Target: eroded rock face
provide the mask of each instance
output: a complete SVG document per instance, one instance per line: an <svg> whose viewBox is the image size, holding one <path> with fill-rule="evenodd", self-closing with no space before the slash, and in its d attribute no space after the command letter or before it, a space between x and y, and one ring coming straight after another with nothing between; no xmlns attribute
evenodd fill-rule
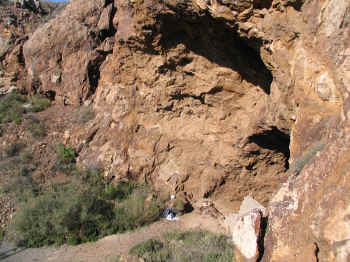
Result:
<svg viewBox="0 0 350 262"><path fill-rule="evenodd" d="M54 91L56 95L56 99L67 104L76 104L80 103L89 97L96 89L99 76L99 67L104 60L109 51L104 49L100 50L99 46L108 40L111 29L111 16L114 11L113 4L109 4L106 8L107 12L102 12L108 2L102 1L81 1L67 6L63 15L58 16L38 29L28 41L24 44L24 52L28 74L28 87L40 92ZM58 75L60 75L60 81L50 81Z"/></svg>
<svg viewBox="0 0 350 262"><path fill-rule="evenodd" d="M53 91L56 95L56 100L69 104L78 104L90 99L97 114L97 120L83 130L72 130L69 143L79 148L79 160L82 165L91 165L91 161L99 162L105 167L106 175L120 177L141 177L169 191L184 191L189 199L200 199L206 196L237 204L250 191L259 202L266 203L280 182L285 180L285 171L288 165L289 149L290 116L293 112L289 91L273 89L273 77L270 68L263 62L260 48L264 48L261 40L236 30L246 19L244 14L236 21L218 19L218 15L210 15L205 11L207 7L189 2L167 2L163 4L156 1L140 2L121 1L100 3L72 1L62 14L38 30L25 45L24 50L29 77L28 84L42 92ZM245 12L252 7L242 3L237 7L237 12ZM257 10L247 13L247 17L252 17ZM87 139L90 133L94 133L93 139ZM281 104L277 99L285 99Z"/></svg>
<svg viewBox="0 0 350 262"><path fill-rule="evenodd" d="M97 114L96 119L83 128L69 130L70 135L66 142L79 149L79 164L89 166L98 163L103 165L106 175L118 179L124 177L142 179L168 191L183 191L187 198L194 200L208 197L234 205L250 194L265 206L281 183L286 180L288 167L305 157L305 153L317 143L337 143L332 130L336 127L336 119L347 119L347 113L341 111L348 94L349 78L349 2L344 0L275 1L199 1L87 1L77 0L70 3L64 13L37 31L23 48L29 75L29 84L38 83L41 91L55 91L57 100L69 104L91 103ZM273 199L269 212L276 218L270 219L271 229L265 251L265 261L298 261L290 258L308 244L306 257L329 252L330 244L322 251L320 242L302 240L308 232L301 224L309 225L306 217L297 227L289 228L294 218L287 212L299 212L301 194L312 195L314 203L324 198L311 192L313 182L302 180L299 188L291 187L294 173ZM287 249L287 231L297 235L295 242L301 243L300 249ZM303 174L299 169L297 179L305 179ZM281 225L288 225L281 232L277 233ZM332 157L340 153L333 148ZM345 198L336 193L341 203ZM330 219L339 215L328 213ZM328 176L334 172L326 168ZM344 247L340 253L346 258ZM305 207L311 213L311 204Z"/></svg>
<svg viewBox="0 0 350 262"><path fill-rule="evenodd" d="M295 67L296 72L300 72L295 79L295 96L298 100L298 106L296 112L296 122L292 129L291 142L291 157L290 161L293 173L271 201L269 209L269 233L265 241L265 253L263 261L348 261L350 257L347 242L349 237L348 230L344 223L348 210L348 195L349 189L346 185L348 177L346 166L348 139L346 133L348 129L347 110L347 102L343 102L349 95L347 90L350 74L347 65L349 61L348 53L349 49L349 26L350 18L348 2L340 1L336 4L332 1L326 1L322 3L315 1L310 1L302 7L306 31L303 42L297 50L299 61Z"/></svg>
<svg viewBox="0 0 350 262"><path fill-rule="evenodd" d="M349 160L349 137L348 132L349 120L332 119L331 134L323 139L327 139L323 147L319 148L312 159L307 162L303 170L297 175L290 177L271 201L269 209L269 232L265 244L265 252L264 261L299 261L303 259L310 261L349 261L350 257L349 240L350 229L348 221L349 214L349 174L346 164Z"/></svg>
<svg viewBox="0 0 350 262"><path fill-rule="evenodd" d="M6 1L0 5L0 89L9 89L12 85L17 87L19 89L25 89L26 87L25 79L27 74L25 66L25 59L23 53L23 46L27 39L36 29L53 15L51 12L59 12L60 9L64 8L64 3L54 4L52 6L45 4L45 9L38 6L37 8L35 4L40 5L39 1L34 0L26 1L14 1L10 2ZM50 10L48 10L47 6L50 6Z"/></svg>

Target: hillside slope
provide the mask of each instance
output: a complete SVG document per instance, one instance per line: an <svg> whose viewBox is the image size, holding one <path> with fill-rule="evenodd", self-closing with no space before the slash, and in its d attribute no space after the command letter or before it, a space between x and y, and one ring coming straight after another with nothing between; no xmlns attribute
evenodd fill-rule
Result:
<svg viewBox="0 0 350 262"><path fill-rule="evenodd" d="M297 261L307 258L311 261L347 261L349 252L347 220L349 196L347 162L347 136L350 75L349 71L350 55L349 41L350 3L346 1L289 0L191 1L154 0L118 1L103 0L89 1L77 0L69 3L64 12L37 30L24 45L23 52L28 75L26 87L30 91L52 94L56 102L68 105L91 104L98 116L87 125L65 131L66 143L77 148L80 166L102 165L106 176L116 180L124 178L145 180L168 192L180 192L192 202L209 197L233 208L248 194L264 204L270 203L269 229L264 256L264 261Z"/></svg>

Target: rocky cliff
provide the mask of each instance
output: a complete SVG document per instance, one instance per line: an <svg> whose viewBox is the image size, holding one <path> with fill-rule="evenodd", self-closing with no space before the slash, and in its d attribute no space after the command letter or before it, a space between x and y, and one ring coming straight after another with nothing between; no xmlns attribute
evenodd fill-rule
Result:
<svg viewBox="0 0 350 262"><path fill-rule="evenodd" d="M80 164L86 166L103 165L106 176L116 179L124 178L143 179L166 191L181 192L191 201L209 197L225 206L235 207L248 193L266 206L269 201L269 222L263 261L297 261L307 258L311 261L348 261L349 244L348 215L349 191L346 165L348 141L348 90L350 82L350 54L349 41L350 3L345 0L333 1L303 0L244 0L232 1L174 0L88 1L76 0L70 2L62 14L38 29L25 44L23 53L28 74L27 87L31 91L49 93L57 102L67 105L91 105L98 116L86 126L74 128L65 132L66 142L77 149Z"/></svg>

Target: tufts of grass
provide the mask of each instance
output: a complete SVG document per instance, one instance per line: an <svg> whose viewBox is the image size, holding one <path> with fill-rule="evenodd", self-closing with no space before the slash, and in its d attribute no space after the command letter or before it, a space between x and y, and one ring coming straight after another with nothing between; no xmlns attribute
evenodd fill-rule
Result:
<svg viewBox="0 0 350 262"><path fill-rule="evenodd" d="M32 116L28 118L28 129L34 138L42 138L46 136L47 134L45 125L42 121L37 118L33 116Z"/></svg>
<svg viewBox="0 0 350 262"><path fill-rule="evenodd" d="M144 242L133 247L130 251L131 254L134 254L143 259L147 262L150 261L156 261L158 262L169 261L169 260L171 256L171 252L170 248L165 247L165 245L159 240L154 239L150 239L145 241Z"/></svg>
<svg viewBox="0 0 350 262"><path fill-rule="evenodd" d="M151 191L146 187L139 187L134 189L130 195L123 201L118 204L115 210L115 224L117 229L121 232L134 229L151 223L157 220L161 215L163 211L164 207L164 203L157 198L152 196Z"/></svg>
<svg viewBox="0 0 350 262"><path fill-rule="evenodd" d="M13 92L0 99L0 123L6 123L13 122L17 124L21 124L23 114L27 112L38 112L42 111L46 109L51 105L49 99L43 97L38 95L34 96L28 100L26 96ZM26 102L29 102L28 106L25 105Z"/></svg>
<svg viewBox="0 0 350 262"><path fill-rule="evenodd" d="M325 143L319 142L321 143L317 143L312 146L300 157L294 160L290 167L290 171L293 173L299 174L307 163L319 152L322 151L325 146Z"/></svg>
<svg viewBox="0 0 350 262"><path fill-rule="evenodd" d="M52 167L52 171L60 171L66 174L68 174L72 173L76 170L75 163L75 159L76 155L74 150L72 147L68 147L62 144L58 144L56 147L56 159Z"/></svg>
<svg viewBox="0 0 350 262"><path fill-rule="evenodd" d="M181 262L192 261L197 262L225 262L232 261L233 257L233 247L232 243L228 237L221 235L215 235L206 231L188 231L190 232L176 233L167 233L162 241L153 239L148 240L134 247L129 252L138 256L147 262L164 262L168 261Z"/></svg>
<svg viewBox="0 0 350 262"><path fill-rule="evenodd" d="M26 97L22 95L13 92L0 99L0 123L4 123L15 122L16 124L20 124L21 123L22 115L24 114L25 110L23 106L23 105L26 101Z"/></svg>
<svg viewBox="0 0 350 262"><path fill-rule="evenodd" d="M161 202L156 198L149 198L151 191L146 187L142 186L138 187L125 184L115 185L116 189L112 189L113 185L105 185L103 178L103 174L96 171L85 170L87 171L80 171L76 179L69 183L63 184L53 184L47 192L38 190L31 194L26 195L22 192L17 192L17 188L8 188L5 192L25 195L26 200L21 202L26 204L17 212L10 227L9 235L19 245L27 247L38 247L46 245L75 244L96 240L107 235L134 229L140 226L150 223L159 218L163 207ZM32 189L35 189L32 184Z"/></svg>
<svg viewBox="0 0 350 262"><path fill-rule="evenodd" d="M74 122L79 124L83 124L89 122L89 121L94 119L95 117L95 113L92 108L91 106L82 106L77 109L77 110L74 117Z"/></svg>
<svg viewBox="0 0 350 262"><path fill-rule="evenodd" d="M34 112L39 112L43 111L49 107L50 107L51 104L49 99L46 98L39 95L34 95L36 96L31 97L29 101L31 104L31 108L30 106L29 111Z"/></svg>

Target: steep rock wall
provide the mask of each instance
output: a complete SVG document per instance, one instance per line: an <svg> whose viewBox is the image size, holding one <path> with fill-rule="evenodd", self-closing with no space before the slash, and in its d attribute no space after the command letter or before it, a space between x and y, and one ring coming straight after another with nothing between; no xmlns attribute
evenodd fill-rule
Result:
<svg viewBox="0 0 350 262"><path fill-rule="evenodd" d="M226 1L90 1L75 0L70 3L64 13L37 31L23 47L29 76L29 84L39 80L41 92L51 91L56 94L56 99L67 104L91 104L97 113L97 118L86 126L67 131L66 142L77 147L80 165L88 166L102 164L106 175L117 179L127 177L144 179L167 191L182 191L192 201L208 196L233 206L249 193L266 205L281 183L291 176L274 198L281 208L280 216L274 212L274 203L270 208L272 216L264 260L286 261L301 249L288 249L285 254L281 251L288 243L279 239L287 239L288 227L279 233L279 226L289 220L285 215L289 207L280 196L294 191L288 185L293 177L304 178L303 171L295 171L295 165L318 141L324 146L331 142L332 130L340 127L333 123L341 114L344 101L348 96L349 72L349 3L345 1L256 0ZM301 243L308 231L300 229L296 238ZM309 188L304 188L305 194L312 194ZM286 172L289 166L293 167L292 171Z"/></svg>

